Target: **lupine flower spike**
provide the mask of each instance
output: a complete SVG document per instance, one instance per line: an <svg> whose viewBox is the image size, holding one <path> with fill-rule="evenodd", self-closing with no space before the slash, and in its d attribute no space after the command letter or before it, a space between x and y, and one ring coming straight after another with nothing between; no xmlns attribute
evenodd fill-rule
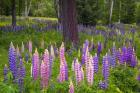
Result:
<svg viewBox="0 0 140 93"><path fill-rule="evenodd" d="M59 53L60 57L60 70L58 78L59 82L63 82L67 80L68 80L68 69L65 57L64 52L65 51L64 47L64 43L61 44L63 45L61 45Z"/></svg>
<svg viewBox="0 0 140 93"><path fill-rule="evenodd" d="M7 77L8 72L8 68L6 64L5 63L3 74L4 72L4 82L6 82L8 78Z"/></svg>
<svg viewBox="0 0 140 93"><path fill-rule="evenodd" d="M41 84L43 89L48 87L49 78L48 74L49 75L48 71L46 69L48 68L45 62L42 61L41 66L41 71L40 69L41 77Z"/></svg>
<svg viewBox="0 0 140 93"><path fill-rule="evenodd" d="M36 48L34 55L33 53L32 62L32 71L33 69L32 73L33 79L36 80L38 78L39 74L39 55L37 50Z"/></svg>
<svg viewBox="0 0 140 93"><path fill-rule="evenodd" d="M51 74L51 67L52 65L50 61L50 57L49 53L47 49L46 48L43 56L43 60L46 66L46 70L48 74L47 74L46 78L47 76L49 78Z"/></svg>
<svg viewBox="0 0 140 93"><path fill-rule="evenodd" d="M16 52L12 42L11 42L9 50L9 64L10 70L12 73L15 80L17 76L17 71L16 58Z"/></svg>
<svg viewBox="0 0 140 93"><path fill-rule="evenodd" d="M75 61L74 59L74 64L73 65L75 66L73 66L75 74L76 80L77 85L81 83L84 78L84 75L82 67L78 61L78 59L76 59Z"/></svg>

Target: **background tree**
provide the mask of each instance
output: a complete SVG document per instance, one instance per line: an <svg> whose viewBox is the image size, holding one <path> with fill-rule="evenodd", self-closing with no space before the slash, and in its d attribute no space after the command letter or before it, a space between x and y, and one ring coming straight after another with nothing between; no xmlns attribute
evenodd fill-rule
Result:
<svg viewBox="0 0 140 93"><path fill-rule="evenodd" d="M70 41L74 43L75 46L78 42L78 33L77 24L76 9L76 4L75 0L59 0L60 12L62 27L64 40L65 42L66 43Z"/></svg>

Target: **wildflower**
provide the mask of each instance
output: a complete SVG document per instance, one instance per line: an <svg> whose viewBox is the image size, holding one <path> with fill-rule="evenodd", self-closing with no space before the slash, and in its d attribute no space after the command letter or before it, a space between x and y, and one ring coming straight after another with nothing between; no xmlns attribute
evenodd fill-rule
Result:
<svg viewBox="0 0 140 93"><path fill-rule="evenodd" d="M32 75L35 81L38 77L39 75L39 55L37 50L36 48L34 55L33 53L32 62L32 68L33 72L32 70Z"/></svg>

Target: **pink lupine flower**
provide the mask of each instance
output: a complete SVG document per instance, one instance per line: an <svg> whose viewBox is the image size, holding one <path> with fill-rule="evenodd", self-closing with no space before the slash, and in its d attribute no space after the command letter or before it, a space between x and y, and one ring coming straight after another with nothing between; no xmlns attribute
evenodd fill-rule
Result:
<svg viewBox="0 0 140 93"><path fill-rule="evenodd" d="M63 45L61 45L59 53L60 57L60 70L58 78L59 82L65 82L63 81L68 80L68 69L66 61L64 54L64 49L65 51L64 47L64 43L61 44Z"/></svg>
<svg viewBox="0 0 140 93"><path fill-rule="evenodd" d="M86 73L87 79L87 81L89 85L92 85L93 84L94 76L94 65L92 61L93 61L93 58L94 57L90 56L87 68L86 67L87 71Z"/></svg>
<svg viewBox="0 0 140 93"><path fill-rule="evenodd" d="M77 84L81 83L84 78L84 75L82 67L78 61L78 59L76 59L75 62L74 73L75 71L76 82Z"/></svg>
<svg viewBox="0 0 140 93"><path fill-rule="evenodd" d="M37 50L36 48L34 55L33 53L32 62L32 68L33 72L32 70L32 75L35 81L38 77L39 75L39 55Z"/></svg>
<svg viewBox="0 0 140 93"><path fill-rule="evenodd" d="M49 78L51 74L51 69L50 65L51 67L50 60L50 56L48 50L46 49L43 56L43 60L47 67L46 70L49 74L48 75Z"/></svg>
<svg viewBox="0 0 140 93"><path fill-rule="evenodd" d="M48 86L49 79L48 75L49 75L48 71L45 70L48 68L45 62L42 61L41 66L40 72L41 74L41 82L42 88L47 88Z"/></svg>
<svg viewBox="0 0 140 93"><path fill-rule="evenodd" d="M69 89L69 93L74 93L74 86L71 80L70 82Z"/></svg>
<svg viewBox="0 0 140 93"><path fill-rule="evenodd" d="M32 41L30 40L28 44L28 48L30 53L32 53Z"/></svg>

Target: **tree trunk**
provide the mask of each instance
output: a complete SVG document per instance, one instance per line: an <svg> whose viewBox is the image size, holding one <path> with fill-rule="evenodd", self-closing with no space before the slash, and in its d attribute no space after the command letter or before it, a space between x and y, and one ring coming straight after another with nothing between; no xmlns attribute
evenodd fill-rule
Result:
<svg viewBox="0 0 140 93"><path fill-rule="evenodd" d="M60 23L62 23L63 36L65 43L70 42L71 42L75 45L77 44L79 40L78 39L78 30L77 25L76 10L76 4L75 0L60 0L59 4L60 6L60 19L61 17Z"/></svg>
<svg viewBox="0 0 140 93"><path fill-rule="evenodd" d="M121 20L121 0L120 0L119 7L119 19L118 21L120 24Z"/></svg>
<svg viewBox="0 0 140 93"><path fill-rule="evenodd" d="M111 4L110 11L109 23L113 22L112 21L113 8L114 4L114 0L111 0Z"/></svg>
<svg viewBox="0 0 140 93"><path fill-rule="evenodd" d="M16 26L16 1L14 0L12 0L12 26Z"/></svg>

